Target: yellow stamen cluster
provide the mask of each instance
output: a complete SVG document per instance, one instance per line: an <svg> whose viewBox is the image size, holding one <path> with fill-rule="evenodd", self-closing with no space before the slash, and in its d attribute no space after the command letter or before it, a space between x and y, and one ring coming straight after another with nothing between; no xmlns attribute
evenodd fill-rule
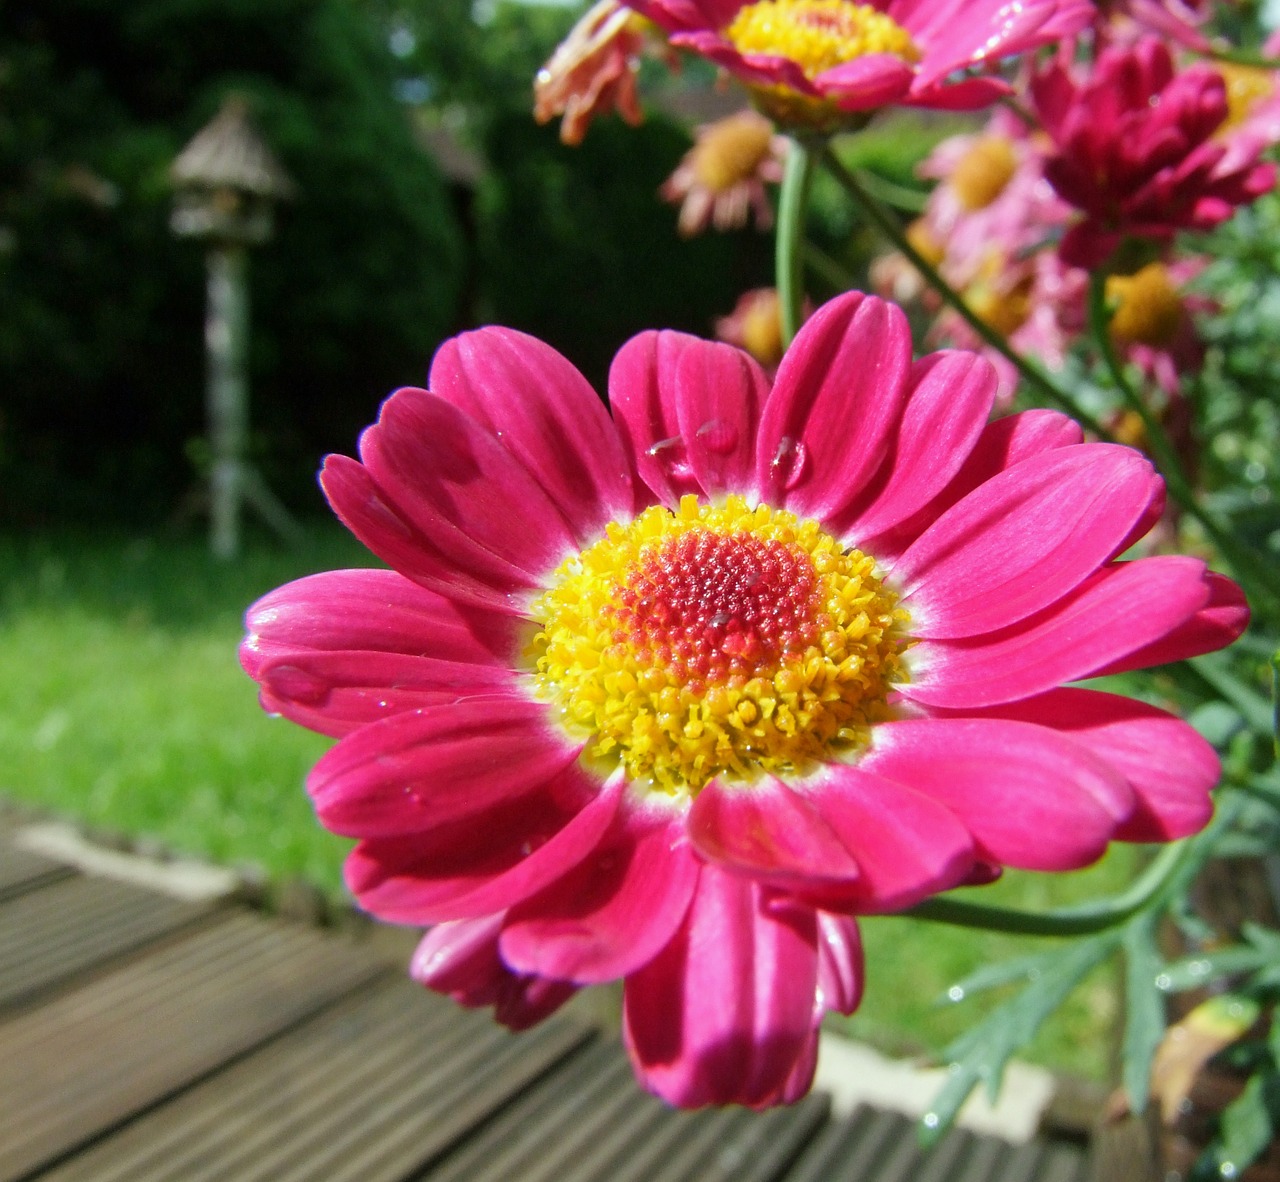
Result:
<svg viewBox="0 0 1280 1182"><path fill-rule="evenodd" d="M743 7L723 34L740 52L783 56L796 62L810 80L838 65L872 54L891 54L915 63L922 56L906 30L874 7L845 0L763 0Z"/></svg>
<svg viewBox="0 0 1280 1182"><path fill-rule="evenodd" d="M1277 84L1274 72L1265 69L1228 63L1218 63L1216 67L1224 80L1229 114L1217 130L1218 134L1236 128L1248 118L1257 102L1273 94Z"/></svg>
<svg viewBox="0 0 1280 1182"><path fill-rule="evenodd" d="M873 725L888 716L891 688L905 682L906 614L875 572L872 558L846 548L812 521L734 496L715 506L686 495L676 512L655 505L626 525L612 523L601 541L565 561L530 611L540 628L525 653L537 697L555 706L565 731L586 742L585 757L607 773L621 764L632 783L676 797L694 795L714 777L746 783L762 774L804 774L819 763L862 748Z"/></svg>
<svg viewBox="0 0 1280 1182"><path fill-rule="evenodd" d="M761 166L770 156L775 134L773 125L758 113L748 110L724 118L709 126L699 138L691 153L691 164L698 182L713 193L723 193L756 177Z"/></svg>
<svg viewBox="0 0 1280 1182"><path fill-rule="evenodd" d="M1164 265L1158 262L1147 265L1131 276L1109 276L1106 282L1106 298L1114 308L1110 324L1112 338L1121 343L1137 343L1157 347L1166 346L1174 340L1182 323L1183 313L1182 300Z"/></svg>
<svg viewBox="0 0 1280 1182"><path fill-rule="evenodd" d="M1005 136L992 135L979 138L958 162L949 179L951 187L962 206L971 211L987 207L1001 194L1017 169L1017 156L1013 145Z"/></svg>

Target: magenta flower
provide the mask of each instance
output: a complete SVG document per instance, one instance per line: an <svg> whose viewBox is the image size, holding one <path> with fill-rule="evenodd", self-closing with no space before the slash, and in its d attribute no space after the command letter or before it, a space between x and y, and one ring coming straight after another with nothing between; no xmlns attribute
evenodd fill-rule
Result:
<svg viewBox="0 0 1280 1182"><path fill-rule="evenodd" d="M1004 81L990 76L955 78L956 72L984 68L1000 58L1034 49L1082 30L1094 16L1089 0L1029 0L1015 5L1001 0L829 0L626 0L629 6L665 30L673 46L688 49L715 62L746 83L760 108L780 122L834 128L849 117L894 104L961 110L984 107L1011 90Z"/></svg>
<svg viewBox="0 0 1280 1182"><path fill-rule="evenodd" d="M397 391L361 439L360 458L329 457L322 482L339 517L393 570L337 570L275 590L251 608L241 656L268 709L340 739L309 776L308 789L324 825L357 839L346 881L365 909L392 922L432 926L413 965L417 978L520 1026L536 1020L580 985L623 979L625 1040L643 1084L677 1105L786 1103L810 1086L822 1013L857 1006L863 974L855 914L892 911L1007 866L1059 871L1092 863L1113 839L1162 842L1204 825L1219 769L1213 750L1181 720L1144 703L1063 683L1203 653L1233 640L1248 616L1239 588L1191 557L1118 558L1159 515L1163 484L1138 452L1082 440L1078 426L1056 412L1031 411L988 424L996 377L982 358L951 351L912 361L909 326L896 306L853 292L824 305L803 326L772 383L744 352L673 332L645 332L620 350L609 377L612 418L578 371L549 347L514 331L486 328L446 342L433 361L428 390Z"/></svg>
<svg viewBox="0 0 1280 1182"><path fill-rule="evenodd" d="M1168 48L1161 40L1145 39L1130 47L1104 50L1087 76L1081 77L1061 58L1031 80L1035 107L1057 150L1045 163L1045 175L1064 199L1084 212L1085 218L1069 229L1059 249L1066 262L1089 268L1104 262L1127 236L1165 242L1181 229L1209 229L1230 217L1236 208L1267 192L1275 183L1275 166L1258 161L1266 140L1253 134L1230 134L1224 126L1230 112L1222 73L1201 63L1177 73Z"/></svg>

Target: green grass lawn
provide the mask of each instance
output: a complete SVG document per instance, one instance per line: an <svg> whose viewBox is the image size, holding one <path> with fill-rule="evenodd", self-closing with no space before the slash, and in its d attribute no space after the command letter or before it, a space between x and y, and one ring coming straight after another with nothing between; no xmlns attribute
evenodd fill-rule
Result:
<svg viewBox="0 0 1280 1182"><path fill-rule="evenodd" d="M235 654L244 609L255 597L289 579L320 569L370 564L369 556L337 526L313 529L305 552L258 544L233 564L210 559L200 539L140 539L60 533L28 540L0 539L0 795L108 829L156 838L174 849L225 864L255 864L276 879L301 875L332 892L341 891L340 863L348 844L318 826L302 789L305 773L330 742L259 710L254 686L240 669ZM948 986L983 963L1035 951L1045 943L895 918L873 918L864 924L868 966L867 1000L848 1026L854 1032L892 1050L937 1049L983 1011L983 1001L938 1006ZM1031 1058L1098 1077L1106 1072L1117 995L1110 971L1085 984L1036 1041ZM1133 853L1122 848L1097 868L1072 876L1011 875L984 894L1010 905L1045 906L1113 890L1133 873Z"/></svg>

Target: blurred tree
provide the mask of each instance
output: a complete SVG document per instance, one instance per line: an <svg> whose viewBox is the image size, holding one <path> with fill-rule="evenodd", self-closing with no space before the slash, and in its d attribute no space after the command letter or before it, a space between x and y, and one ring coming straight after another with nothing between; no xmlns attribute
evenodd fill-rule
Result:
<svg viewBox="0 0 1280 1182"><path fill-rule="evenodd" d="M388 389L421 372L436 342L456 326L462 250L445 183L414 137L404 105L394 98L395 64L380 27L345 0L97 0L11 0L0 11L0 489L0 518L34 520L66 513L164 518L195 479L186 451L202 430L203 348L203 263L198 251L170 237L168 167L176 151L211 114L229 88L249 95L257 124L299 185L300 199L284 214L276 240L254 259L252 376L261 465L289 500L318 508L312 475L321 450L349 447Z"/></svg>

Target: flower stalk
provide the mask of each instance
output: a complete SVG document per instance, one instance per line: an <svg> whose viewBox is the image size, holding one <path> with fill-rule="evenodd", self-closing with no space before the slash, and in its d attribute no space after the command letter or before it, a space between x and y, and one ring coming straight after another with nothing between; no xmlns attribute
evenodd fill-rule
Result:
<svg viewBox="0 0 1280 1182"><path fill-rule="evenodd" d="M791 137L779 199L779 211L775 250L777 285L779 295L783 349L787 348L796 335L803 318L804 290L804 223L812 181L821 151L821 142L814 144L801 137Z"/></svg>
<svg viewBox="0 0 1280 1182"><path fill-rule="evenodd" d="M1011 347L1005 337L974 312L963 298L910 242L895 218L843 164L828 147L822 155L822 164L866 216L912 264L948 305L956 311L983 341L1008 359L1028 383L1051 404L1069 414L1101 440L1111 440L1111 433L1072 397L1053 382L1037 366Z"/></svg>

